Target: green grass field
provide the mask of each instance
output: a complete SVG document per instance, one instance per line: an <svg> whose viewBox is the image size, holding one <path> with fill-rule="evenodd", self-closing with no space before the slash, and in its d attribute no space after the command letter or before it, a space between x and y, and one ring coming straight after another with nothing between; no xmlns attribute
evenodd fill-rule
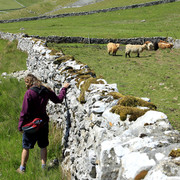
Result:
<svg viewBox="0 0 180 180"><path fill-rule="evenodd" d="M94 4L90 4L82 7L74 8L62 8L60 7L65 7L70 5L77 1L78 0L65 0L67 1L62 0L58 0L54 1L55 0L45 0L47 1L41 0L19 0L17 1L26 7L26 8L19 10L7 13L8 14L2 14L0 17L0 19L12 19L22 17L29 17L42 15L46 13L47 14L58 14L74 12L90 11L94 10L103 9L114 7L119 7L134 4L155 1L153 0L133 0L129 1L119 0L110 0L112 1L106 0ZM9 4L13 8L18 8L14 5L18 3L15 3L15 1L9 0L8 1L7 5ZM3 1L1 0L0 3L0 7L4 7L5 6Z"/></svg>
<svg viewBox="0 0 180 180"><path fill-rule="evenodd" d="M62 36L73 36L95 38L121 38L144 37L149 37L162 36L167 37L180 38L180 33L179 29L180 25L180 2L172 3L148 7L134 9L115 11L116 12L100 13L91 15L61 18L50 19L34 21L22 22L14 23L0 24L0 31L15 33L23 32L20 30L22 27L26 30L22 31L30 35L49 36L53 35ZM142 22L143 19L146 22ZM168 10L168 15L166 14Z"/></svg>
<svg viewBox="0 0 180 180"><path fill-rule="evenodd" d="M5 0L0 0L0 11L6 10L13 9L21 8L22 6L15 1L13 0L9 0L3 1Z"/></svg>
<svg viewBox="0 0 180 180"><path fill-rule="evenodd" d="M121 7L135 4L139 4L149 2L156 1L154 0L132 0L128 1L120 0L104 0L93 4L91 4L81 7L70 8L60 9L59 11L55 11L55 12L49 14L58 14L74 12L85 12L94 10L105 9L117 7Z"/></svg>
<svg viewBox="0 0 180 180"><path fill-rule="evenodd" d="M28 7L39 3L45 1L43 0L17 0L18 2L26 7Z"/></svg>
<svg viewBox="0 0 180 180"><path fill-rule="evenodd" d="M25 70L26 68L26 62L27 54L19 51L17 51L17 42L12 43L7 41L4 41L0 40L0 70L0 74L4 72L10 73L16 71Z"/></svg>
<svg viewBox="0 0 180 180"><path fill-rule="evenodd" d="M25 6L25 8L11 11L10 12L8 11L5 13L0 13L0 19L13 19L25 17L32 17L42 15L47 12L52 11L52 10L57 8L61 6L65 6L76 1L77 0L65 0L67 1L61 0L55 0L57 1L51 0L18 0L19 3ZM17 8L14 4L15 1L13 1L13 3L8 2L10 4L12 8ZM2 0L0 2L0 6L4 7L4 6L3 2L1 2ZM7 0L9 1L11 0Z"/></svg>

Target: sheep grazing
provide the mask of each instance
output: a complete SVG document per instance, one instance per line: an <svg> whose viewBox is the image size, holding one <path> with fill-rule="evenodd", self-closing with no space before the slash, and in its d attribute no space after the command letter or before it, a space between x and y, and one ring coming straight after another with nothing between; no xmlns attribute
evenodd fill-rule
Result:
<svg viewBox="0 0 180 180"><path fill-rule="evenodd" d="M160 40L158 43L157 40L154 44L154 49L155 51L159 49L159 48L163 49L170 48L170 50L173 46L173 44L171 43L165 42L167 41Z"/></svg>
<svg viewBox="0 0 180 180"><path fill-rule="evenodd" d="M148 50L153 50L154 48L154 46L152 42L151 41L147 41L144 43L148 45L147 46Z"/></svg>
<svg viewBox="0 0 180 180"><path fill-rule="evenodd" d="M157 40L155 43L154 41L154 49L155 51L159 49Z"/></svg>
<svg viewBox="0 0 180 180"><path fill-rule="evenodd" d="M125 57L127 57L127 54L130 58L130 53L137 53L137 57L141 57L138 55L144 50L148 50L148 43L147 42L142 45L135 45L127 44L125 50Z"/></svg>
<svg viewBox="0 0 180 180"><path fill-rule="evenodd" d="M120 44L110 43L107 44L107 49L109 56L111 52L113 56L117 54L116 53L120 46Z"/></svg>
<svg viewBox="0 0 180 180"><path fill-rule="evenodd" d="M173 46L173 44L171 43L169 43L165 41L160 40L158 44L158 47L162 49L170 48L170 50Z"/></svg>

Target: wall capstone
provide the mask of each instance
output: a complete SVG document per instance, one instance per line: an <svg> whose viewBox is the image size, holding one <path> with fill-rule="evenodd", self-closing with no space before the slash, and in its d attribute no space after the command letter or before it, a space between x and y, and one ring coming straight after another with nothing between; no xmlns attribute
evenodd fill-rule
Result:
<svg viewBox="0 0 180 180"><path fill-rule="evenodd" d="M79 76L75 73L71 73L80 70L84 72L88 72L88 65L80 64L71 58L58 64L53 63L59 58L65 55L61 52L51 55L51 50L44 46L45 41L29 37L25 37L21 34L0 33L0 38L11 41L15 39L19 42L17 48L28 53L27 64L27 69L49 85L57 93L61 87L61 84L68 80L71 84L71 88L67 92L67 100L71 117L71 126L68 147L64 152L65 157L62 163L62 167L65 172L70 172L72 180L130 180L134 179L157 180L165 180L173 179L180 180L180 157L177 156L173 157L169 155L172 150L179 151L180 147L180 133L172 128L166 115L162 112L150 110L140 117L135 121L129 121L129 115L125 121L120 121L120 116L109 111L113 105L117 104L117 101L107 93L112 92L118 92L117 84L109 84L103 79L104 84L91 84L89 88L85 93L86 103L82 104L77 100L81 92L80 88L76 86ZM51 120L55 122L65 130L66 112L66 107L62 104L55 105L50 101L48 107L48 112ZM20 73L21 78L23 73L27 73L27 70ZM19 77L17 72L11 75Z"/></svg>

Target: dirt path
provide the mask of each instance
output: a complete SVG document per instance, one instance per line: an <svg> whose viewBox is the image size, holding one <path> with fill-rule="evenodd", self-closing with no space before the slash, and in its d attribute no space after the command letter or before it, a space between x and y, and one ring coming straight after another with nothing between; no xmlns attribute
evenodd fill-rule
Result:
<svg viewBox="0 0 180 180"><path fill-rule="evenodd" d="M63 8L66 8L79 7L80 7L90 4L96 3L104 0L80 0L76 1L76 2L71 4L66 7Z"/></svg>
<svg viewBox="0 0 180 180"><path fill-rule="evenodd" d="M20 6L25 7L24 5L20 3L16 0L13 0L20 5Z"/></svg>
<svg viewBox="0 0 180 180"><path fill-rule="evenodd" d="M63 7L61 6L60 6L53 10L44 14L44 15L48 15L47 14L55 12L62 9L69 8L75 8L82 7L87 5L96 3L104 0L79 0L77 1L76 2Z"/></svg>

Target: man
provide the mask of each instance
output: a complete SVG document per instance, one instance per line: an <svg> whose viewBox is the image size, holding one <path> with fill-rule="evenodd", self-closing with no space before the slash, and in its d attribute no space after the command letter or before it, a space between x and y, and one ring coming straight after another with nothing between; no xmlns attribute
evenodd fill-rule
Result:
<svg viewBox="0 0 180 180"><path fill-rule="evenodd" d="M41 150L41 158L42 168L46 168L47 154L47 147L49 144L48 136L49 128L49 118L46 112L46 108L48 101L49 100L50 100L55 103L62 103L63 100L66 94L67 88L69 87L69 83L65 83L58 96L49 88L44 86L40 80L32 74L28 74L26 78L25 77L25 82L27 90L24 96L24 98L21 112L19 121L18 130L23 133L23 137L22 142L23 147L21 159L21 164L19 168L18 167L17 172L22 173L24 173L26 169L26 164L28 160L29 156L29 149L33 149L36 142L37 142ZM43 121L43 125L38 132L31 134L22 131L22 126L28 122L30 120L31 120L35 118L41 118Z"/></svg>

